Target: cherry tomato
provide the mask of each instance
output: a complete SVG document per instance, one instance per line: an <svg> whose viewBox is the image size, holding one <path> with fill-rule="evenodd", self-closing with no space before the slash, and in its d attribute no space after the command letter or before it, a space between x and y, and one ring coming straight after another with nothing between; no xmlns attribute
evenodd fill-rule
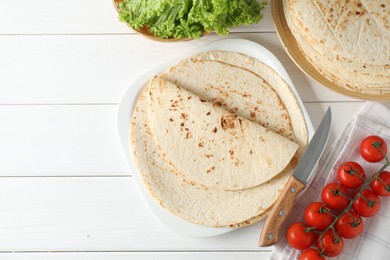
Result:
<svg viewBox="0 0 390 260"><path fill-rule="evenodd" d="M362 197L358 198L352 205L354 210L359 214L364 217L370 217L376 214L378 211L380 207L380 200L377 194L370 190L367 189L362 192Z"/></svg>
<svg viewBox="0 0 390 260"><path fill-rule="evenodd" d="M334 218L333 216L329 214L330 209L325 204L321 202L313 202L308 205L306 209L305 208L304 217L305 221L309 227L314 227L316 230L321 231L328 227L332 222L333 222Z"/></svg>
<svg viewBox="0 0 390 260"><path fill-rule="evenodd" d="M338 255L342 252L344 245L343 239L342 238L336 231L335 235L331 229L330 228L321 238L321 235L317 243L317 247L318 247L320 251L324 250L323 254L330 257L334 257Z"/></svg>
<svg viewBox="0 0 390 260"><path fill-rule="evenodd" d="M355 189L361 186L364 182L366 175L361 165L357 163L352 161L350 161L343 163L338 169L337 173L337 177L340 183L344 185L347 188L351 189Z"/></svg>
<svg viewBox="0 0 390 260"><path fill-rule="evenodd" d="M385 141L381 137L373 135L367 137L361 142L360 149L360 153L361 155L366 161L371 162L378 162L382 160L383 160L387 153L387 145Z"/></svg>
<svg viewBox="0 0 390 260"><path fill-rule="evenodd" d="M321 197L324 203L326 203L329 208L337 210L343 209L348 205L350 200L348 199L349 195L349 193L345 186L340 183L334 182L326 185L323 189L321 195Z"/></svg>
<svg viewBox="0 0 390 260"><path fill-rule="evenodd" d="M357 237L363 230L363 226L364 226L362 218L357 214L353 211L348 211L338 219L335 226L338 231L342 237L349 239L351 239Z"/></svg>
<svg viewBox="0 0 390 260"><path fill-rule="evenodd" d="M307 227L303 222L296 222L289 227L286 234L287 240L289 245L294 248L299 250L303 250L307 248L313 244L316 238L315 233L309 229Z"/></svg>
<svg viewBox="0 0 390 260"><path fill-rule="evenodd" d="M374 180L370 185L372 190L377 194L380 196L390 196L390 172L386 171L384 171L379 175L379 179Z"/></svg>
<svg viewBox="0 0 390 260"><path fill-rule="evenodd" d="M325 260L326 258L319 253L318 250L317 250L313 248L309 248L305 250L300 254L298 260Z"/></svg>

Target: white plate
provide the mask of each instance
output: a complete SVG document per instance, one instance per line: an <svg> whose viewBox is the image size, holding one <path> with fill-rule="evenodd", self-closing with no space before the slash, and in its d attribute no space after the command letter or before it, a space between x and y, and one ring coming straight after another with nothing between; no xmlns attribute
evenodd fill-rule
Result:
<svg viewBox="0 0 390 260"><path fill-rule="evenodd" d="M142 194L145 201L149 207L162 223L172 230L185 236L194 237L206 237L218 235L234 230L233 228L214 228L193 224L174 215L164 208L159 205L149 194L144 185L140 175L132 161L130 142L130 128L131 118L137 102L138 96L141 90L152 76L160 74L169 67L175 64L180 60L191 55L204 51L211 50L223 50L243 53L259 60L273 68L287 83L291 87L302 110L307 126L310 140L314 132L312 124L305 108L291 80L283 66L275 56L268 50L262 46L252 41L241 39L226 39L213 42L188 53L181 57L156 67L140 77L133 82L123 96L118 108L118 125L119 137L123 150L125 156L135 179L138 187Z"/></svg>

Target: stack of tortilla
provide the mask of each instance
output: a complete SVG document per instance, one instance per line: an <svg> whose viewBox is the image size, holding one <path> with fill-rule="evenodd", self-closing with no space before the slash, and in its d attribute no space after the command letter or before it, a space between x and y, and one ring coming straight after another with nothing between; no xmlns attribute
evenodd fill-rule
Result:
<svg viewBox="0 0 390 260"><path fill-rule="evenodd" d="M290 88L274 70L257 60L239 53L223 51L207 51L183 60L170 68L161 75L153 77L141 93L132 119L131 134L131 144L134 162L152 196L164 207L176 215L193 223L213 227L237 227L252 224L263 218L277 198L287 181L307 144L307 129L300 107Z"/></svg>
<svg viewBox="0 0 390 260"><path fill-rule="evenodd" d="M297 42L303 54L312 65L324 76L329 80L348 90L358 93L373 95L390 94L390 2L386 0L353 0L349 1L331 0L326 1L318 0L283 0L283 8L287 23Z"/></svg>

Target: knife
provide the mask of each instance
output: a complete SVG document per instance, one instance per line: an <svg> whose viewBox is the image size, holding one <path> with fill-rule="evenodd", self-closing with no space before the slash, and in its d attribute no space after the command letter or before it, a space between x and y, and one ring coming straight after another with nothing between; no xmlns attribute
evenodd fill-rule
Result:
<svg viewBox="0 0 390 260"><path fill-rule="evenodd" d="M295 200L300 192L304 189L310 178L314 168L322 154L326 145L329 135L331 123L331 109L329 107L305 151L294 171L292 176L289 179L283 191L278 198L271 210L267 218L262 230L259 241L259 246L270 246L278 241L279 233L281 226L293 208Z"/></svg>

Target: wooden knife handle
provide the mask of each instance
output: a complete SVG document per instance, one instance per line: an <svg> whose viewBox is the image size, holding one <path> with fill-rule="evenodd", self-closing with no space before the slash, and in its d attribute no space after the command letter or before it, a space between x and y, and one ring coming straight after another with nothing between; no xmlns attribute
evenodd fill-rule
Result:
<svg viewBox="0 0 390 260"><path fill-rule="evenodd" d="M305 185L296 179L292 175L288 181L283 191L275 203L270 212L263 227L260 237L259 242L259 246L270 246L278 241L279 233L282 224L285 220L291 211L294 205L294 203L299 192L304 189Z"/></svg>

